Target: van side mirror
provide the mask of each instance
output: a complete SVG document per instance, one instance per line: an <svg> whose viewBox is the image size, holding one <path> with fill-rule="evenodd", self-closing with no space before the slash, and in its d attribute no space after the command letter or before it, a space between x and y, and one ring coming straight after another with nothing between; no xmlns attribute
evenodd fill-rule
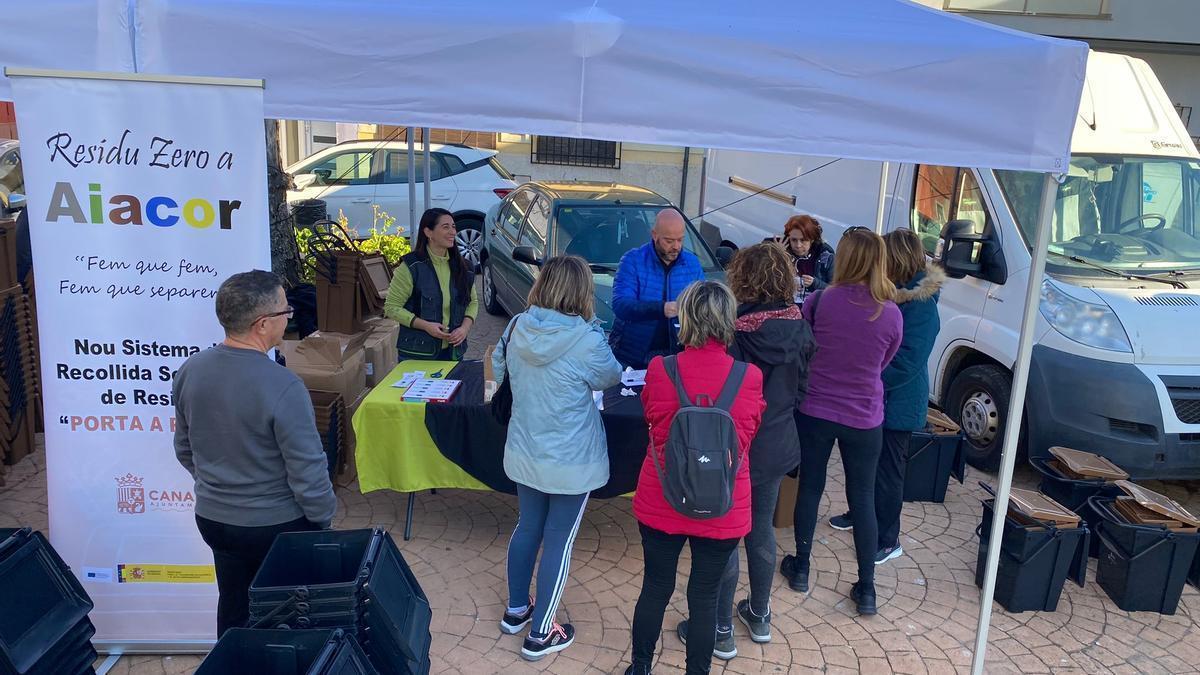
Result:
<svg viewBox="0 0 1200 675"><path fill-rule="evenodd" d="M732 260L734 255L734 250L728 246L718 246L715 252L716 259L723 269L728 266Z"/></svg>
<svg viewBox="0 0 1200 675"><path fill-rule="evenodd" d="M970 276L986 280L993 283L1002 284L1007 280L1007 268L1002 249L993 231L977 232L978 226L971 220L952 220L944 226L937 247L934 259L941 264L950 278L960 278Z"/></svg>
<svg viewBox="0 0 1200 675"><path fill-rule="evenodd" d="M513 249L512 254L513 260L519 262L540 267L542 262L536 255L536 251L531 246L518 246Z"/></svg>

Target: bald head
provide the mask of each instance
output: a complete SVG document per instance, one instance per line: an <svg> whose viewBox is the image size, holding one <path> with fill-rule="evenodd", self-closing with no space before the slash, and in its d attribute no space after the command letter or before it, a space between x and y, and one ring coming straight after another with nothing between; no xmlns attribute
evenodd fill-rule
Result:
<svg viewBox="0 0 1200 675"><path fill-rule="evenodd" d="M657 254L664 263L671 264L676 260L682 251L686 230L686 223L681 213L674 208L665 208L658 212L651 235Z"/></svg>

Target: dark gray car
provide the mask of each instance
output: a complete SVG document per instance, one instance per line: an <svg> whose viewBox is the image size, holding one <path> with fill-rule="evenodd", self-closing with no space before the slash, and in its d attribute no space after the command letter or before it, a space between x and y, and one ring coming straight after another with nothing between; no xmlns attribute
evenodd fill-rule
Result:
<svg viewBox="0 0 1200 675"><path fill-rule="evenodd" d="M481 256L484 307L490 314L519 313L527 307L526 299L543 260L554 255L573 254L581 256L592 264L596 289L596 311L606 330L610 330L614 316L611 307L612 286L618 264L624 252L650 242L650 232L659 210L676 208L666 198L645 188L609 183L583 182L530 182L519 187L488 213L485 220L483 249ZM722 266L689 221L684 248L697 256L707 276L711 278L723 278Z"/></svg>

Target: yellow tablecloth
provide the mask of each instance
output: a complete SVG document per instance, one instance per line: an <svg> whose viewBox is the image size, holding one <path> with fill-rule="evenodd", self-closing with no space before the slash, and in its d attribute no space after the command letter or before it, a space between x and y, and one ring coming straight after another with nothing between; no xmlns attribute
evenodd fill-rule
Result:
<svg viewBox="0 0 1200 675"><path fill-rule="evenodd" d="M413 492L436 488L457 488L485 490L489 488L442 455L431 438L425 423L425 403L406 403L402 399L403 390L391 386L407 372L424 371L427 375L441 370L444 377L457 363L409 360L401 363L377 386L366 397L351 421L357 440L355 457L361 493L384 489L405 492Z"/></svg>

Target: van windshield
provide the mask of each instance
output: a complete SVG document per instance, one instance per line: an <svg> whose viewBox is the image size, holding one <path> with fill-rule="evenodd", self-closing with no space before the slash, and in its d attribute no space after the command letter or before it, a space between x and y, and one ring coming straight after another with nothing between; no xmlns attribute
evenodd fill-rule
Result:
<svg viewBox="0 0 1200 675"><path fill-rule="evenodd" d="M1200 272L1200 232L1196 231L1200 212L1200 162L1189 159L1093 155L1072 157L1067 178L1058 188L1049 251L1132 273L1152 274L1176 271ZM1043 181L1042 174L998 169L995 173L1027 244L1034 240ZM1087 269L1083 265L1055 255L1051 264Z"/></svg>

